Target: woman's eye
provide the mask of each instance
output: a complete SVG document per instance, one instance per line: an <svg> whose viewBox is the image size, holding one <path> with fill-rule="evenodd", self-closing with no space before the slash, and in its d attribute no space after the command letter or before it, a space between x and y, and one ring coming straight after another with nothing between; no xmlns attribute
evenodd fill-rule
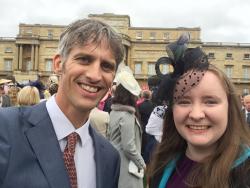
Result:
<svg viewBox="0 0 250 188"><path fill-rule="evenodd" d="M206 100L205 103L208 104L217 104L217 101L215 100Z"/></svg>
<svg viewBox="0 0 250 188"><path fill-rule="evenodd" d="M183 105L190 104L190 101L188 100L180 100L176 102L178 103L177 104Z"/></svg>

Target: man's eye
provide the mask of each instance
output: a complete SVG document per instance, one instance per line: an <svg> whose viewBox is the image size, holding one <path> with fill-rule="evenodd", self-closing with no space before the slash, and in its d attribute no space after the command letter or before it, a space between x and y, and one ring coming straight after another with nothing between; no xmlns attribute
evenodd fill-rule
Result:
<svg viewBox="0 0 250 188"><path fill-rule="evenodd" d="M115 69L115 65L111 63L105 62L104 63L103 61L102 66L105 71L114 71Z"/></svg>
<svg viewBox="0 0 250 188"><path fill-rule="evenodd" d="M83 56L81 57L76 58L77 61L79 61L79 63L89 63L90 62L90 58L88 57Z"/></svg>

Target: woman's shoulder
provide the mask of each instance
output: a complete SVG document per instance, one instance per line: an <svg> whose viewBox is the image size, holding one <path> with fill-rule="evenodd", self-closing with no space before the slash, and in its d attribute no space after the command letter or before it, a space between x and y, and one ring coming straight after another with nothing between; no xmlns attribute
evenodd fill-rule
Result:
<svg viewBox="0 0 250 188"><path fill-rule="evenodd" d="M237 188L250 187L250 157L247 158L247 159L237 166L238 167L233 168L231 175L232 187Z"/></svg>
<svg viewBox="0 0 250 188"><path fill-rule="evenodd" d="M135 108L131 106L119 104L112 104L111 107L112 111L118 112L121 113L125 113L134 114L135 112Z"/></svg>

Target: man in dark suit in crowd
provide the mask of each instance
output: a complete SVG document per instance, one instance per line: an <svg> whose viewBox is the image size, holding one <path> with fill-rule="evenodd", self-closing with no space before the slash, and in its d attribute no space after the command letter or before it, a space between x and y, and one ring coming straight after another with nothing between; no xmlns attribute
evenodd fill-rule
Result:
<svg viewBox="0 0 250 188"><path fill-rule="evenodd" d="M250 94L244 96L244 100L245 114L246 120L249 126L250 126Z"/></svg>
<svg viewBox="0 0 250 188"><path fill-rule="evenodd" d="M146 164L148 164L150 159L151 149L152 146L154 141L153 136L150 135L146 133L145 129L148 122L148 120L152 111L153 111L154 107L153 103L151 101L151 91L147 90L144 90L142 93L143 102L140 104L139 104L138 108L140 115L143 132L142 137L142 150L141 152L144 160Z"/></svg>
<svg viewBox="0 0 250 188"><path fill-rule="evenodd" d="M4 84L11 82L11 80L4 79L0 79L0 107L7 107L11 106L11 101L9 96L5 94L4 88Z"/></svg>
<svg viewBox="0 0 250 188"><path fill-rule="evenodd" d="M47 102L43 102L35 106L31 107L8 108L0 111L0 188L73 188L80 188L84 187L91 188L117 188L120 169L120 158L118 152L114 149L112 145L96 132L89 124L89 113L98 103L103 97L111 86L115 75L118 64L122 61L124 55L124 51L120 36L108 25L96 20L88 19L83 19L70 24L68 28L61 34L58 48L58 52L53 59L55 73L59 75L59 87L56 95L50 98Z"/></svg>

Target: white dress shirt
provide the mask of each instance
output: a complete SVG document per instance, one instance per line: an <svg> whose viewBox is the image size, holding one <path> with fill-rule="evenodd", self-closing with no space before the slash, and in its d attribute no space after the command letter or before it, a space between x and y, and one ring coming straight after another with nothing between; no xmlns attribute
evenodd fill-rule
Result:
<svg viewBox="0 0 250 188"><path fill-rule="evenodd" d="M67 143L66 137L73 132L77 132L80 138L76 145L75 154L74 158L76 167L78 188L96 188L96 166L94 158L94 149L93 142L88 130L89 126L89 119L81 128L75 129L72 123L67 118L61 110L57 104L55 99L55 95L51 96L46 103L46 107L48 111L50 117L61 149L62 155Z"/></svg>

